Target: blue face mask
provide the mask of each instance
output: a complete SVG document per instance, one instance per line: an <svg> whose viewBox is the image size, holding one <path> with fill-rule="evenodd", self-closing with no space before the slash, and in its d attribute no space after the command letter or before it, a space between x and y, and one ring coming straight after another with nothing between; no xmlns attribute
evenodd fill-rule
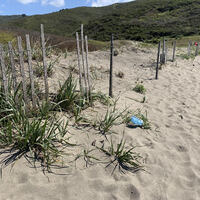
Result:
<svg viewBox="0 0 200 200"><path fill-rule="evenodd" d="M142 126L143 124L143 120L140 119L134 116L131 117L131 123L132 121L133 125L138 126Z"/></svg>

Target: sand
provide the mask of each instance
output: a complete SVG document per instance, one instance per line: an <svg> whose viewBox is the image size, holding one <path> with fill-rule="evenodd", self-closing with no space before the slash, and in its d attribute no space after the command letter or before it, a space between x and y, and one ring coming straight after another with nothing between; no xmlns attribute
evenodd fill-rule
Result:
<svg viewBox="0 0 200 200"><path fill-rule="evenodd" d="M136 152L140 153L145 170L142 170L135 173L128 172L122 173L117 169L111 174L113 166L105 168L106 164L99 161L95 161L87 166L82 156L75 162L70 162L78 155L83 153L83 150L93 150L90 154L103 161L108 159L91 144L95 141L97 146L103 145L108 146L109 142L96 130L90 129L87 127L78 128L71 126L69 128L70 141L80 145L66 150L72 155L64 157L66 168L60 169L53 169L53 173L47 173L43 174L41 168L34 169L23 157L13 165L10 165L2 170L2 177L0 180L0 200L61 200L65 199L70 200L196 200L200 199L200 149L199 145L200 141L200 107L199 103L200 95L200 56L193 59L187 60L177 57L174 63L169 61L159 72L159 80L154 80L155 74L156 48L151 48L143 47L138 43L133 42L126 46L119 49L119 55L114 58L114 73L116 74L121 70L124 74L124 78L120 78L114 75L114 85L113 89L115 98L119 97L117 104L118 111L128 108L130 110L142 109L143 112L147 111L149 121L151 122L151 130L146 130L138 128L134 129L121 125L112 127L113 132L117 133L108 136L108 141L111 137L115 145L121 140L124 131L127 146L134 147ZM108 85L109 51L98 51L89 53L89 61L93 71L93 84L96 91L100 91L104 93L108 93ZM75 53L69 53L66 59L61 58L59 62L55 67L53 76L49 80L50 90L53 94L58 88L58 80L62 82L67 78L69 66L77 66ZM83 113L86 118L93 119L99 119L106 111L106 106L96 102L94 108L89 108ZM136 93L132 89L136 84L136 82L142 82L146 89L146 101L141 103L144 95ZM67 116L64 113L59 115L66 120Z"/></svg>

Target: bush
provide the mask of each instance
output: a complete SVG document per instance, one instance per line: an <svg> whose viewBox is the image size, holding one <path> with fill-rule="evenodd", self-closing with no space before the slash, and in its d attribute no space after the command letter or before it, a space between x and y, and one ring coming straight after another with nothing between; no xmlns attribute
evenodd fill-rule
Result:
<svg viewBox="0 0 200 200"><path fill-rule="evenodd" d="M145 87L143 85L139 84L137 84L133 89L133 91L138 92L136 93L144 94L146 91Z"/></svg>

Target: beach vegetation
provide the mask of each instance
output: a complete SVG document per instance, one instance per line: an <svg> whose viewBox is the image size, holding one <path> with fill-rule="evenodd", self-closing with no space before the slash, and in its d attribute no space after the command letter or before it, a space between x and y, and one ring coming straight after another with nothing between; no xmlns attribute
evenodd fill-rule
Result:
<svg viewBox="0 0 200 200"><path fill-rule="evenodd" d="M115 145L113 143L111 139L110 146L107 148L99 148L103 153L111 159L106 167L110 166L112 163L114 166L112 173L112 175L117 167L118 167L120 171L124 173L126 171L135 172L143 168L140 162L141 157L138 153L134 152L135 147L130 147L130 148L126 146L126 140L124 140L124 136L123 136L119 143Z"/></svg>
<svg viewBox="0 0 200 200"><path fill-rule="evenodd" d="M138 84L133 88L133 92L134 91L141 94L145 94L146 90L145 88L142 84Z"/></svg>

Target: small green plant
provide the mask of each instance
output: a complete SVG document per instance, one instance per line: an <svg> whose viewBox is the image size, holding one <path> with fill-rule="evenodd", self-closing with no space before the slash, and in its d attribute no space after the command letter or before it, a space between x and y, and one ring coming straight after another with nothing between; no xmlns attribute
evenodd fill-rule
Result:
<svg viewBox="0 0 200 200"><path fill-rule="evenodd" d="M146 91L145 87L141 84L137 84L133 89L133 91L138 92L136 93L144 94Z"/></svg>
<svg viewBox="0 0 200 200"><path fill-rule="evenodd" d="M60 83L60 88L57 95L55 100L57 104L58 103L61 108L66 111L69 110L73 110L73 108L76 102L79 98L79 94L76 91L76 83L73 78L71 73L62 86Z"/></svg>
<svg viewBox="0 0 200 200"><path fill-rule="evenodd" d="M88 150L84 149L83 153L78 155L75 159L75 161L82 157L83 157L83 158L85 162L87 168L89 165L94 165L94 161L99 161L99 159L92 155L90 155L95 149Z"/></svg>
<svg viewBox="0 0 200 200"><path fill-rule="evenodd" d="M113 105L114 104L113 100L108 96L107 95L102 93L103 92L96 92L98 93L92 92L91 95L91 101L93 102L97 100L98 101L104 105L108 105L106 106Z"/></svg>
<svg viewBox="0 0 200 200"><path fill-rule="evenodd" d="M128 110L121 116L122 120L122 123L128 124L131 120L131 116L133 115L133 112L129 110Z"/></svg>
<svg viewBox="0 0 200 200"><path fill-rule="evenodd" d="M34 69L33 71L34 73L37 77L41 77L44 76L44 69L42 64L38 62L37 63L37 64ZM47 66L47 76L50 77L51 77L53 73L53 69L54 65L50 62Z"/></svg>
<svg viewBox="0 0 200 200"><path fill-rule="evenodd" d="M142 167L139 160L141 159L141 156L137 153L133 152L134 148L135 147L129 148L125 147L126 142L124 139L124 137L123 136L120 142L120 143L115 146L114 147L113 143L111 139L110 145L108 149L100 148L99 149L112 159L111 160L106 167L110 166L111 164L115 164L112 173L113 174L117 166L121 172L125 172L122 170L132 171L130 172L135 172L141 169L142 169Z"/></svg>
<svg viewBox="0 0 200 200"><path fill-rule="evenodd" d="M141 103L145 103L146 101L146 97L144 96L141 102Z"/></svg>
<svg viewBox="0 0 200 200"><path fill-rule="evenodd" d="M35 94L37 97L41 97L42 92L40 88L39 83L36 81L34 81L34 84ZM32 95L31 90L31 83L30 82L26 85L27 87L26 91L27 89L27 94L30 99L31 99Z"/></svg>
<svg viewBox="0 0 200 200"><path fill-rule="evenodd" d="M99 131L103 134L108 133L111 128L115 125L119 124L118 119L122 116L124 111L120 112L117 112L116 107L115 105L113 108L108 107L108 108L105 115L101 121L100 119L99 126Z"/></svg>

